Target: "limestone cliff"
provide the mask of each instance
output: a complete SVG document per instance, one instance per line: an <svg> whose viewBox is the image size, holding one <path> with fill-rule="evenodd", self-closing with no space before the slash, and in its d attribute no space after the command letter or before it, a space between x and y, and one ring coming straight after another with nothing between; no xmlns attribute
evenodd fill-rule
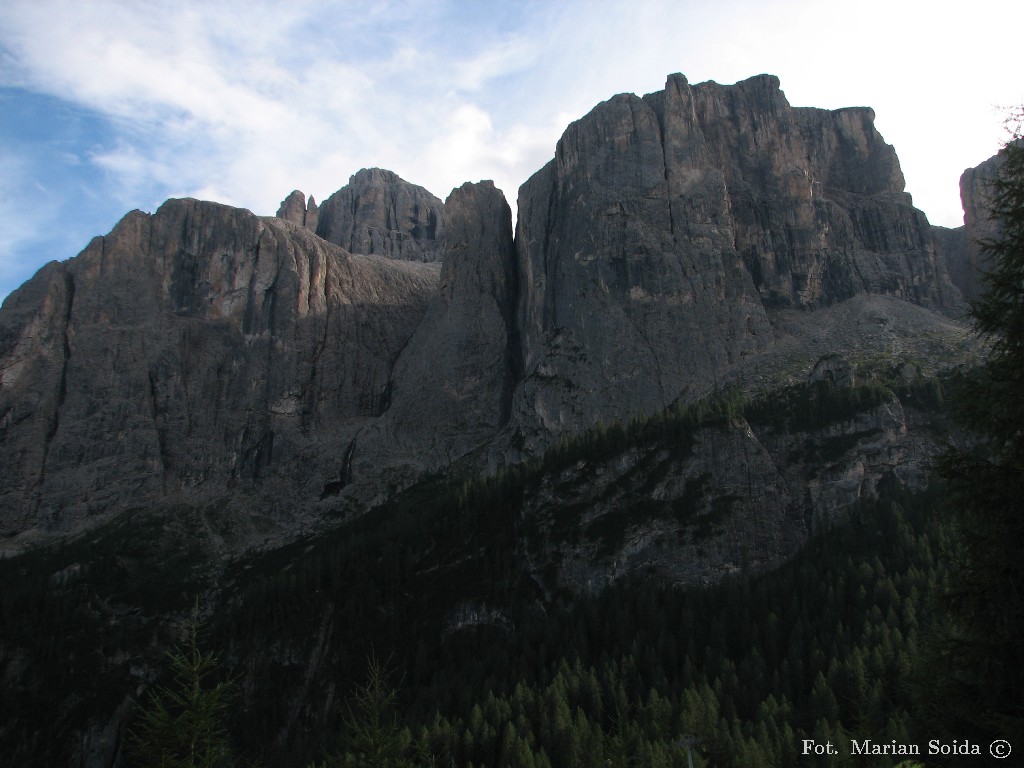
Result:
<svg viewBox="0 0 1024 768"><path fill-rule="evenodd" d="M521 187L515 239L505 198L489 181L455 189L446 203L387 170L362 170L320 206L295 190L271 219L212 203L171 200L152 215L134 212L72 261L49 265L6 301L0 316L0 537L8 542L44 532L69 533L128 506L220 504L242 547L275 526L288 537L325 511L347 512L454 463L471 472L523 460L569 434L691 401L728 383L760 391L801 380L824 353L896 358L914 349L933 369L968 356L954 318L963 308L926 220L910 203L895 154L874 129L872 111L792 108L772 76L759 76L732 86L692 84L673 74L662 92L613 97L567 128L551 161Z"/></svg>
<svg viewBox="0 0 1024 768"><path fill-rule="evenodd" d="M316 232L319 215L319 209L312 195L307 198L300 190L294 190L281 204L277 212L276 216Z"/></svg>
<svg viewBox="0 0 1024 768"><path fill-rule="evenodd" d="M999 236L999 228L989 213L989 202L990 186L999 173L1003 163L1003 150L973 168L965 169L959 180L960 197L964 213L964 225L956 228L933 227L933 235L938 251L947 264L951 279L967 300L976 298L983 288L981 277L986 270L985 257L980 243Z"/></svg>
<svg viewBox="0 0 1024 768"><path fill-rule="evenodd" d="M354 460L356 474L369 475L384 467L394 472L397 465L408 467L413 476L424 469L436 470L487 442L509 421L511 394L518 380L519 366L515 324L517 281L510 209L501 191L489 181L465 185L453 191L444 204L447 222L439 291L421 323L396 364L389 391L389 408L358 442Z"/></svg>
<svg viewBox="0 0 1024 768"><path fill-rule="evenodd" d="M977 249L972 240L973 234L969 234L965 226L950 228L932 225L932 236L937 255L944 262L951 281L958 289L966 301L977 295L977 269L972 263L972 252Z"/></svg>
<svg viewBox="0 0 1024 768"><path fill-rule="evenodd" d="M963 281L962 291L969 298L975 298L982 288L981 277L985 270L985 258L980 244L985 240L997 237L999 233L998 225L993 222L989 213L989 187L998 174L1003 164L1003 152L1000 153L975 167L966 169L960 179L960 193L964 214L963 236L966 242L964 249L958 252L962 257L957 266Z"/></svg>
<svg viewBox="0 0 1024 768"><path fill-rule="evenodd" d="M352 255L292 224L211 203L172 199L152 215L130 212L107 237L97 238L73 261L49 265L6 301L0 320L0 465L0 501L3 537L42 531L71 532L92 517L157 500L235 497L251 516L291 518L343 477L346 451L355 433L384 410L392 366L437 292L437 266Z"/></svg>
<svg viewBox="0 0 1024 768"><path fill-rule="evenodd" d="M746 359L764 352L773 343L769 311L789 307L812 311L863 294L884 294L957 315L963 304L935 250L926 217L911 205L894 151L875 131L871 109L822 110L790 107L775 77L761 76L730 86L706 83L692 87L682 75L672 75L663 91L642 97L620 94L567 128L552 160L520 190L517 242L521 284L519 324L526 377L515 395L516 418L529 435L568 431L653 410L710 388Z"/></svg>
<svg viewBox="0 0 1024 768"><path fill-rule="evenodd" d="M439 261L444 238L445 220L443 203L427 190L405 181L391 171L376 168L362 170L352 176L348 184L323 201L319 209L316 231L319 236L353 253L379 255L394 259L426 262Z"/></svg>

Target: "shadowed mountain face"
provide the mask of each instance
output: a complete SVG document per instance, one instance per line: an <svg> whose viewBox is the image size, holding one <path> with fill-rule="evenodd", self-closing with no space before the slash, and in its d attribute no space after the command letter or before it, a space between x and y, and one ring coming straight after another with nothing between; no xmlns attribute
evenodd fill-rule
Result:
<svg viewBox="0 0 1024 768"><path fill-rule="evenodd" d="M926 217L912 206L894 151L875 131L871 109L826 110L790 108L775 77L759 76L733 86L691 85L675 74L659 94L615 96L569 127L559 143L554 160L526 183L520 193L517 245L521 275L521 334L527 378L516 402L522 418L548 429L574 428L664 406L687 393L705 390L743 359L764 352L773 342L767 310L789 306L812 311L867 292L890 295L944 312L960 313L962 302L936 254Z"/></svg>
<svg viewBox="0 0 1024 768"><path fill-rule="evenodd" d="M30 529L69 532L91 519L124 507L180 495L206 498L245 489L260 495L259 511L291 508L270 499L320 494L323 487L340 479L347 447L358 429L384 412L392 366L421 319L437 287L437 267L349 254L293 224L210 203L175 199L152 215L131 212L107 237L97 238L75 260L48 266L5 302L1 329L3 368L0 503L5 537Z"/></svg>
<svg viewBox="0 0 1024 768"><path fill-rule="evenodd" d="M128 507L182 504L226 508L225 543L244 547L269 535L290 538L325 511L348 512L455 462L475 469L520 460L568 434L693 400L727 381L762 389L803 380L822 354L893 356L917 343L905 319L932 327L934 369L958 335L963 303L945 267L960 241L948 237L937 252L934 232L905 192L896 155L874 129L871 109L822 110L790 107L775 77L759 76L732 86L695 85L674 74L658 94L615 96L567 128L550 162L521 187L515 238L505 197L488 182L461 186L444 202L387 170L363 170L319 206L294 191L273 219L204 201L172 200L151 215L133 212L76 258L48 265L4 303L0 320L0 539L13 549L40 535L70 533ZM799 488L768 493L800 499Z"/></svg>
<svg viewBox="0 0 1024 768"><path fill-rule="evenodd" d="M992 219L989 212L991 185L999 173L1005 161L1005 149L976 167L966 169L960 177L960 193L964 215L964 227L938 232L938 240L944 243L951 274L967 300L977 298L983 287L981 277L987 270L986 259L980 243L997 237L1001 234L999 224Z"/></svg>
<svg viewBox="0 0 1024 768"><path fill-rule="evenodd" d="M888 502L927 489L934 457L954 433L943 388L950 369L975 363L980 347L964 325L961 289L976 285L968 243L991 229L978 196L994 164L966 173L961 183L967 215L963 230L932 228L906 195L896 155L874 129L871 109L793 109L770 75L723 87L673 75L657 94L615 96L566 129L551 160L520 188L515 234L508 203L490 181L462 184L444 202L387 170L363 170L321 204L295 190L272 218L206 201L169 200L152 215L134 211L75 258L46 265L0 308L0 557L10 576L0 642L1 753L24 765L118 766L132 711L155 678L166 630L199 595L226 633L224 660L238 677L247 755L269 765L306 765L325 754L319 737L336 728L359 649L408 644L410 668L445 688L452 678L436 656L460 661L499 634L498 649L528 626L642 578L645 602L652 584L697 585L776 567L799 552L812 532L866 501ZM640 642L606 618L591 635ZM545 627L539 654L558 653ZM474 664L491 681L489 654ZM874 526L856 523L874 549ZM780 610L764 637L778 638Z"/></svg>

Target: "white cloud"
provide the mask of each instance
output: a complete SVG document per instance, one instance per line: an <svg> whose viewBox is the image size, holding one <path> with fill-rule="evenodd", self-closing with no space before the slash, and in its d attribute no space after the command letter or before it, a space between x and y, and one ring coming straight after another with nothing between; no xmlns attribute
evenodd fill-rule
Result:
<svg viewBox="0 0 1024 768"><path fill-rule="evenodd" d="M992 104L1021 102L1016 36L1024 17L1024 6L981 0L955 12L935 2L865 0L857 6L804 0L763 2L671 0L500 4L423 0L396 2L197 2L193 0L8 0L0 30L0 82L72 103L109 121L114 138L70 151L104 171L110 187L90 194L110 194L122 208L154 208L165 195L204 196L269 214L293 187L323 199L363 166L385 166L443 196L464 181L491 177L514 205L518 186L552 156L556 140L567 123L619 91L647 92L661 88L668 73L682 71L692 81L732 82L764 71L777 74L794 105L829 107L871 105L885 138L896 146L915 201L940 223L955 224L959 213L956 185L960 170L993 154L1001 137ZM6 235L10 249L25 241ZM27 224L11 225L9 232L23 232Z"/></svg>

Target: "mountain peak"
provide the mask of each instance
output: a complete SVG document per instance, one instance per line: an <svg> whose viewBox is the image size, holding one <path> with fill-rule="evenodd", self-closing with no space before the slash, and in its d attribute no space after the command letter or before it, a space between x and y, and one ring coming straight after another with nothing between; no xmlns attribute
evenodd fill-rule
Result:
<svg viewBox="0 0 1024 768"><path fill-rule="evenodd" d="M318 208L312 194L308 198L299 190L293 190L282 202L277 212L277 217L315 231L317 226Z"/></svg>
<svg viewBox="0 0 1024 768"><path fill-rule="evenodd" d="M430 262L440 260L444 234L444 203L426 189L404 180L392 171L378 168L361 169L351 176L349 183L326 199L320 207L316 231L319 236L353 253L379 255L400 260Z"/></svg>
<svg viewBox="0 0 1024 768"><path fill-rule="evenodd" d="M800 378L799 364L775 365L779 349L809 348L809 317L869 296L955 317L963 305L926 219L905 194L896 154L877 132L869 109L828 110L790 107L775 76L760 75L727 87L670 74L660 92L612 97L566 128L553 158L520 188L514 239L508 205L491 180L457 187L445 202L386 168L363 168L321 204L297 189L284 197L275 220L214 203L170 200L153 215L133 214L65 266L40 274L38 286L18 293L0 315L0 415L0 506L7 510L0 536L14 536L51 515L54 529L67 530L96 511L181 493L233 494L237 488L289 490L289 513L301 518L334 494L401 487L389 474L397 467L433 470L466 457L491 465L540 450L567 435L697 399L727 381L783 369ZM99 458L93 475L83 468L84 445ZM853 333L835 345L868 343ZM291 491L316 487L309 499Z"/></svg>
<svg viewBox="0 0 1024 768"><path fill-rule="evenodd" d="M393 171L376 167L361 169L351 176L349 180L349 185L355 186L377 184L393 184L397 183L406 184L408 183Z"/></svg>

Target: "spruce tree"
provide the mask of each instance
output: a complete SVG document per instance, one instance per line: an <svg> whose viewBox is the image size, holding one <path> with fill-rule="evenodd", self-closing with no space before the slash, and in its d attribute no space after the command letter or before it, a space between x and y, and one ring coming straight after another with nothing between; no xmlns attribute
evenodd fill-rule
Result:
<svg viewBox="0 0 1024 768"><path fill-rule="evenodd" d="M187 637L184 645L167 654L172 683L156 688L130 732L128 744L128 765L139 768L225 768L234 764L226 726L228 711L233 692L233 684L229 681L211 682L217 673L218 661L216 654L202 652L199 646L200 627L196 610L187 624Z"/></svg>
<svg viewBox="0 0 1024 768"><path fill-rule="evenodd" d="M1024 750L1024 148L1019 123L1002 152L1002 166L989 191L989 213L998 226L998 234L980 244L987 261L983 294L971 305L976 330L989 346L988 357L961 396L960 417L972 438L968 447L948 450L939 465L949 487L949 501L957 517L960 547L948 596L952 626L945 644L947 684L937 704L951 736L988 741L1005 738L1017 749Z"/></svg>
<svg viewBox="0 0 1024 768"><path fill-rule="evenodd" d="M343 722L341 751L328 757L322 765L326 768L346 766L358 766L362 768L412 768L413 763L409 756L412 741L410 732L401 726L395 708L396 689L389 684L389 668L372 654L368 661L367 682L355 688L348 704L348 712Z"/></svg>

